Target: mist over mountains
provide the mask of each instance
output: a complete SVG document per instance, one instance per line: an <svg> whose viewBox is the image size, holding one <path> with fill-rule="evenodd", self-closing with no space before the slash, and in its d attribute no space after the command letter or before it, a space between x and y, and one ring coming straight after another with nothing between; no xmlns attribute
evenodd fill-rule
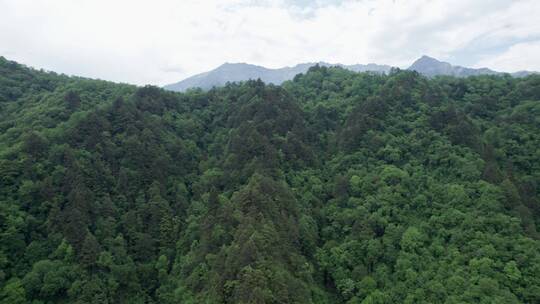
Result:
<svg viewBox="0 0 540 304"><path fill-rule="evenodd" d="M307 72L309 68L316 65L328 67L332 66L336 66L356 72L388 73L393 67L389 65L383 65L374 63L349 65L339 64L333 64L325 62L311 62L298 64L292 67L286 67L273 69L251 64L243 63L225 63L213 70L189 77L179 82L164 86L164 88L173 91L184 91L191 88L200 88L204 90L210 89L216 87L224 86L227 82L235 82L253 79L260 79L266 83L276 84L280 84L285 81L293 79L295 75ZM496 71L486 68L470 68L455 65L424 55L415 61L408 69L416 71L428 77L443 76L466 77L471 76L509 74L515 77L523 77L537 72L523 71L512 73L505 73Z"/></svg>

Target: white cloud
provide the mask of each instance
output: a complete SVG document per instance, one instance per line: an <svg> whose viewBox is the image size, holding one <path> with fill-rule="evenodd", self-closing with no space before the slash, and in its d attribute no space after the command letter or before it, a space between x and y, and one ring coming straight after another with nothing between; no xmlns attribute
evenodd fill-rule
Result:
<svg viewBox="0 0 540 304"><path fill-rule="evenodd" d="M511 62L525 62L521 59L511 59L517 53L535 57L528 62L538 61L539 54L529 50L534 44L522 42L540 36L540 0L483 0L479 1L459 0L411 0L316 1L315 5L307 5L311 1L269 0L156 0L152 1L102 0L0 0L0 54L29 65L65 73L139 84L164 84L174 82L193 74L211 69L225 62L247 62L274 67L319 60L352 64L373 62L390 64L405 67L422 54L427 54L443 59L457 59L457 63L465 62L467 56L484 57L482 53L474 53L476 49L493 48L509 49L503 54L479 62L504 70L515 69Z"/></svg>
<svg viewBox="0 0 540 304"><path fill-rule="evenodd" d="M496 56L480 61L476 66L481 67L489 66L496 70L511 72L515 72L524 70L535 71L540 71L540 41L536 41L532 42L526 42L513 45L506 51Z"/></svg>

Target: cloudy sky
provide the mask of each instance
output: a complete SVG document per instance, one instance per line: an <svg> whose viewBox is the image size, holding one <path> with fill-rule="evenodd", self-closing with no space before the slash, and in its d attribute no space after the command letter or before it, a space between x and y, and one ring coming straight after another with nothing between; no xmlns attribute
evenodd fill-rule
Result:
<svg viewBox="0 0 540 304"><path fill-rule="evenodd" d="M0 56L35 67L69 74L129 83L165 85L216 67L225 62L246 62L273 68L304 62L322 61L348 64L373 62L407 68L416 58L425 54L456 64L477 67L489 67L496 70L511 72L519 70L540 70L540 0L363 0L359 1L347 0L156 0L148 1L126 0L0 0Z"/></svg>

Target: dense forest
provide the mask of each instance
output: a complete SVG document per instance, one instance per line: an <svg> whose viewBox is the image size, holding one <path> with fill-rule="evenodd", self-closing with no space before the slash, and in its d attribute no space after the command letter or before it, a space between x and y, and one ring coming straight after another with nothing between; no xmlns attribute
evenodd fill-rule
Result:
<svg viewBox="0 0 540 304"><path fill-rule="evenodd" d="M540 303L540 77L481 76L465 78L439 77L430 79L410 71L393 70L387 75L316 66L278 87L258 81L232 83L220 88L174 93L152 86L138 87L35 70L0 57L0 304L36 303L431 303Z"/></svg>

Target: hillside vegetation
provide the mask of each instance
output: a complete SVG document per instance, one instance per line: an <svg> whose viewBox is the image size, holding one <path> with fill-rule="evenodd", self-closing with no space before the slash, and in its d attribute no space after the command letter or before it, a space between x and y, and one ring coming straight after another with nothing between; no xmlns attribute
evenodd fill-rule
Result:
<svg viewBox="0 0 540 304"><path fill-rule="evenodd" d="M315 67L278 87L253 80L207 91L169 92L153 86L139 87L61 75L34 70L0 57L0 303L11 303L435 303L540 303L540 77L483 76L464 78L439 77L431 80L415 72L394 70L388 75L352 72L339 68Z"/></svg>

